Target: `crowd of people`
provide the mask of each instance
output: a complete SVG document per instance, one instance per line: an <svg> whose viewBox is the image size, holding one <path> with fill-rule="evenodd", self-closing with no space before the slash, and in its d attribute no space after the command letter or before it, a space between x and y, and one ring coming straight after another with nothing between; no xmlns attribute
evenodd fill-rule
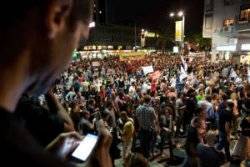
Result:
<svg viewBox="0 0 250 167"><path fill-rule="evenodd" d="M120 59L119 57L111 57L101 60L80 59L71 63L68 69L64 71L71 60L71 55L81 38L82 43L88 39L90 24L93 20L94 4L92 0L71 0L57 1L53 0L31 1L5 1L0 7L1 24L0 29L0 48L1 52L0 61L0 129L1 133L0 142L1 166L69 167L74 166L112 167L116 159L121 158L125 167L147 167L156 150L163 154L167 144L170 152L170 159L174 159L173 150L177 144L175 139L180 138L185 139L185 143L182 147L186 152L185 166L219 166L224 163L238 161L243 166L249 166L250 152L249 147L250 101L249 70L247 65L237 65L230 62L211 63L205 57L201 58L161 55L154 54L137 58ZM77 164L71 155L74 150L88 133L98 134L98 140L96 146L85 163ZM230 148L236 140L235 149ZM144 69L151 69L149 73ZM52 85L51 89L46 91Z"/></svg>
<svg viewBox="0 0 250 167"><path fill-rule="evenodd" d="M28 127L40 143L45 146L54 138L63 131L78 131L82 136L91 133L95 133L96 121L103 119L113 138L110 150L110 154L114 164L115 159L122 158L125 167L131 166L133 160L135 164L140 163L145 167L158 149L161 155L165 147L169 145L171 155L177 138L184 138L186 142L183 146L187 155L184 166L219 166L227 162L232 162L236 159L245 163L249 163L250 150L249 139L250 86L248 82L248 65L235 65L227 61L220 63L211 63L204 58L183 58L179 56L172 56L161 54L153 54L142 58L122 60L115 56L103 59L80 59L72 62L69 68L58 79L48 94L32 99L24 97L20 103L21 111L39 110L36 116L25 113L20 113L26 117ZM161 74L154 78L150 73L145 75L142 66L153 66L154 70ZM234 140L238 141L233 152L230 153L230 145ZM137 152L136 159L131 158Z"/></svg>

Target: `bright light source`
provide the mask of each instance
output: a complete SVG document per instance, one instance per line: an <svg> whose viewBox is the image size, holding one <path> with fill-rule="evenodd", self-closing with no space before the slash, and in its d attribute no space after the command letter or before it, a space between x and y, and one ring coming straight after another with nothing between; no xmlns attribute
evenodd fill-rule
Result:
<svg viewBox="0 0 250 167"><path fill-rule="evenodd" d="M95 22L92 22L89 24L89 28L94 28L96 26Z"/></svg>
<svg viewBox="0 0 250 167"><path fill-rule="evenodd" d="M250 44L242 44L241 46L241 50L244 51L250 51Z"/></svg>
<svg viewBox="0 0 250 167"><path fill-rule="evenodd" d="M236 45L230 45L226 46L219 46L215 49L218 51L236 51Z"/></svg>
<svg viewBox="0 0 250 167"><path fill-rule="evenodd" d="M173 49L173 53L179 53L179 49L178 46L174 46Z"/></svg>
<svg viewBox="0 0 250 167"><path fill-rule="evenodd" d="M171 12L170 15L170 17L174 17L175 15L175 13Z"/></svg>
<svg viewBox="0 0 250 167"><path fill-rule="evenodd" d="M184 13L183 11L179 11L178 14L179 17L181 17L185 14Z"/></svg>
<svg viewBox="0 0 250 167"><path fill-rule="evenodd" d="M142 29L141 31L144 32L146 30Z"/></svg>
<svg viewBox="0 0 250 167"><path fill-rule="evenodd" d="M99 14L102 14L102 11L100 9Z"/></svg>

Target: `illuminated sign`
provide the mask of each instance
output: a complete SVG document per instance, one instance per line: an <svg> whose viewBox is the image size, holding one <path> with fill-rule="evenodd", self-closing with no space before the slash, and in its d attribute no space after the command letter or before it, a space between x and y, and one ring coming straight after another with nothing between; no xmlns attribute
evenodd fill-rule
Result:
<svg viewBox="0 0 250 167"><path fill-rule="evenodd" d="M218 51L236 51L236 45L230 45L226 46L219 46L215 49Z"/></svg>
<svg viewBox="0 0 250 167"><path fill-rule="evenodd" d="M250 44L242 44L241 46L241 50L244 51L250 51Z"/></svg>
<svg viewBox="0 0 250 167"><path fill-rule="evenodd" d="M176 21L176 28L175 37L175 41L182 42L183 40L184 34L183 25L183 21Z"/></svg>
<svg viewBox="0 0 250 167"><path fill-rule="evenodd" d="M153 38L158 37L160 36L156 33L152 32L145 31L147 32L144 32L144 36L149 38Z"/></svg>
<svg viewBox="0 0 250 167"><path fill-rule="evenodd" d="M174 46L173 49L173 53L179 53L179 48L176 46Z"/></svg>

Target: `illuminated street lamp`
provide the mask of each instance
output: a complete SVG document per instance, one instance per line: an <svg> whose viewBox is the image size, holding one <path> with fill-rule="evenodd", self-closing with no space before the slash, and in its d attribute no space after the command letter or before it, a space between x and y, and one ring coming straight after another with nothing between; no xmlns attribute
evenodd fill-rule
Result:
<svg viewBox="0 0 250 167"><path fill-rule="evenodd" d="M184 43L185 31L185 16L183 11L182 10L178 12L177 15L178 17L182 17L182 26L184 34L183 35L183 41ZM171 12L170 15L171 19L172 18L176 15L174 12Z"/></svg>
<svg viewBox="0 0 250 167"><path fill-rule="evenodd" d="M178 13L177 11L177 16L182 18L182 27L183 33L182 42L182 46L184 49L184 45L185 31L185 15L183 11L181 9ZM171 19L172 17L173 19L176 15L176 13L172 12L170 14Z"/></svg>
<svg viewBox="0 0 250 167"><path fill-rule="evenodd" d="M183 11L179 11L178 14L179 18L180 17L184 16L184 12Z"/></svg>
<svg viewBox="0 0 250 167"><path fill-rule="evenodd" d="M171 12L170 15L170 17L174 17L175 15L175 13Z"/></svg>

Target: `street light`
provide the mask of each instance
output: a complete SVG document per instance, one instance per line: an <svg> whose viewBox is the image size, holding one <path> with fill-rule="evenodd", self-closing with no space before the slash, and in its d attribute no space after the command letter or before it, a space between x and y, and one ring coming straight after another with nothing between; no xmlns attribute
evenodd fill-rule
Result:
<svg viewBox="0 0 250 167"><path fill-rule="evenodd" d="M183 49L184 47L185 30L185 15L183 11L181 9L177 14L178 17L182 17L182 25L183 35L182 40L183 44L182 42L183 47L182 45ZM170 15L171 18L173 18L176 14L177 13L171 12Z"/></svg>
<svg viewBox="0 0 250 167"><path fill-rule="evenodd" d="M178 14L179 18L180 17L184 16L184 12L183 11L179 11Z"/></svg>
<svg viewBox="0 0 250 167"><path fill-rule="evenodd" d="M178 12L177 15L178 17L182 17L182 22L183 20L182 25L182 26L184 34L183 34L185 38L185 16L183 11L182 10ZM173 18L176 14L173 12L172 12L168 15ZM183 40L184 42L184 39Z"/></svg>
<svg viewBox="0 0 250 167"><path fill-rule="evenodd" d="M171 12L170 15L170 17L174 17L175 15L175 13Z"/></svg>

